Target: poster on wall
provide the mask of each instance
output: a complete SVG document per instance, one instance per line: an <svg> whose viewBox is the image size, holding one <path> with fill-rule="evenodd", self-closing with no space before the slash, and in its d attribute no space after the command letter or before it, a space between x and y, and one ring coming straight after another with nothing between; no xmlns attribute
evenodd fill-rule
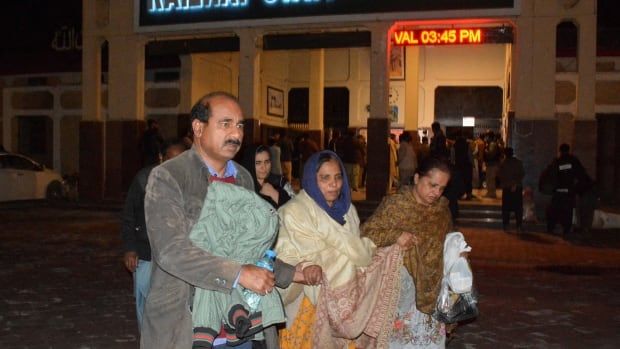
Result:
<svg viewBox="0 0 620 349"><path fill-rule="evenodd" d="M267 114L273 116L284 117L284 94L282 90L269 86L267 86Z"/></svg>
<svg viewBox="0 0 620 349"><path fill-rule="evenodd" d="M405 85L403 80L398 82L391 82L389 89L389 103L388 116L390 120L391 126L404 126L405 100Z"/></svg>
<svg viewBox="0 0 620 349"><path fill-rule="evenodd" d="M392 45L390 53L389 68L389 75L391 80L405 80L405 46L396 46Z"/></svg>

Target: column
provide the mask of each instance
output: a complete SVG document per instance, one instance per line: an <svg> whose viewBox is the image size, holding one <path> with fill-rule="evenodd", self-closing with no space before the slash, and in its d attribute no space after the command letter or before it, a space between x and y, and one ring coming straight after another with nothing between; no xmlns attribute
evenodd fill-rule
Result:
<svg viewBox="0 0 620 349"><path fill-rule="evenodd" d="M119 35L109 38L109 73L108 96L108 118L105 129L105 189L104 194L106 198L122 198L135 174L143 164L139 144L145 126L144 103L144 82L145 60L144 56L145 44L140 37L133 35Z"/></svg>
<svg viewBox="0 0 620 349"><path fill-rule="evenodd" d="M391 23L384 23L380 22L367 25L371 32L370 82L370 116L368 120L368 150L367 185L366 198L370 201L380 201L386 193L389 175L389 154L387 141L389 133L388 105L388 90L389 86L388 63L389 58L388 54L389 40L388 34Z"/></svg>
<svg viewBox="0 0 620 349"><path fill-rule="evenodd" d="M405 131L411 132L414 140L418 138L413 133L417 132L419 121L419 94L420 54L420 47L406 47L406 52L405 57L406 61L405 66L405 102L405 120L404 127Z"/></svg>
<svg viewBox="0 0 620 349"><path fill-rule="evenodd" d="M104 156L103 152L104 146L104 129L102 120L101 93L101 46L104 41L102 37L95 34L94 23L94 11L90 11L89 7L95 2L83 1L84 8L82 62L82 113L79 132L79 173L81 178L78 188L80 199L93 200L99 200L103 198L104 168Z"/></svg>
<svg viewBox="0 0 620 349"><path fill-rule="evenodd" d="M556 21L554 18L536 16L532 8L526 7L524 13L517 19L515 30L515 42L512 47L511 98L513 102L515 117L512 132L513 137L512 142L516 154L522 161L527 170L524 180L524 186L537 187L539 173L557 152L558 136L558 121L555 117L555 28ZM537 207L544 208L546 203L537 201ZM541 194L536 198L544 198Z"/></svg>
<svg viewBox="0 0 620 349"><path fill-rule="evenodd" d="M239 64L239 87L238 96L241 107L245 117L244 143L251 144L260 141L260 104L261 98L260 62L262 47L262 33L254 29L241 29L236 31L240 41Z"/></svg>
<svg viewBox="0 0 620 349"><path fill-rule="evenodd" d="M309 93L309 137L313 139L318 144L321 149L323 148L323 136L324 114L324 86L325 64L324 59L325 53L324 49L310 50L310 70Z"/></svg>
<svg viewBox="0 0 620 349"><path fill-rule="evenodd" d="M61 159L61 121L63 117L62 113L60 112L61 108L60 101L60 92L58 87L54 87L53 90L54 101L53 104L53 110L51 115L52 121L52 139L53 167L57 172L62 172Z"/></svg>
<svg viewBox="0 0 620 349"><path fill-rule="evenodd" d="M596 16L590 13L587 15L579 16L577 19L578 23L577 27L579 31L578 44L578 69L577 92L577 111L574 120L574 129L572 139L572 151L578 156L590 175L594 177L596 173L597 146L597 123L595 117L596 67Z"/></svg>

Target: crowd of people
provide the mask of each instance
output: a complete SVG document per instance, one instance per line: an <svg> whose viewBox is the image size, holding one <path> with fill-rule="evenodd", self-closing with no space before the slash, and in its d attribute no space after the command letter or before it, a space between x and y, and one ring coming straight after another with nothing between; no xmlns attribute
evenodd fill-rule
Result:
<svg viewBox="0 0 620 349"><path fill-rule="evenodd" d="M150 123L143 144L154 148L144 153L147 166L137 174L128 192L122 223L125 267L133 274L141 348L443 348L452 325L442 323L435 313L444 273L443 257L445 236L454 229L458 199L473 199L472 190L486 180L487 197L496 197L496 180L502 189L503 224L507 228L511 212L515 213L517 230L522 229L524 168L510 147L504 147L491 131L474 140L466 140L462 133L449 141L438 123L433 124L431 139L406 132L388 139L392 194L385 197L371 217L362 225L350 195L364 186L367 145L362 134L334 132L324 151L305 133L294 142L285 134L274 134L266 144L242 145L244 116L236 98L225 92L213 92L200 99L191 110L191 141L162 142L155 123ZM548 223L551 230L558 221L567 230L569 212L575 204L575 194L584 192L588 176L564 144L549 170L553 196ZM269 248L277 252L272 271L254 264ZM245 296L250 291L261 296L260 308L249 308ZM299 179L298 192L291 184ZM155 147L162 155L154 156Z"/></svg>
<svg viewBox="0 0 620 349"><path fill-rule="evenodd" d="M448 162L430 155L418 157L411 140L404 136L395 157L411 156L413 161L398 163L403 177L397 194L387 197L370 219L362 226L351 198L352 192L363 186L366 152L365 137L351 133L334 136L329 149L319 150L316 142L304 134L294 143L285 135L275 135L265 144L242 146L244 118L237 99L228 93L216 92L202 97L191 110L191 146L182 140L158 146L163 155L159 160L149 152L147 166L137 174L127 196L122 225L126 268L134 274L137 316L142 348L393 348L444 347L446 328L432 316L443 272L442 243L452 223L446 199L441 198L452 172ZM258 267L254 263L270 247L278 253L272 271ZM251 311L245 302L246 289L262 296L260 309ZM146 135L159 142L158 130L152 128ZM294 191L291 182L300 179L299 191Z"/></svg>

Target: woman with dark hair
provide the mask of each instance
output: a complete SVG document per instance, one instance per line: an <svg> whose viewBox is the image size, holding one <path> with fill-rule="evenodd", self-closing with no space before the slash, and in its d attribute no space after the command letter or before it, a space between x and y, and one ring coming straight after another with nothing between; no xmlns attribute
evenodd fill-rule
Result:
<svg viewBox="0 0 620 349"><path fill-rule="evenodd" d="M301 192L280 209L280 229L276 247L279 258L289 263L298 262L318 265L322 267L324 278L321 286L293 286L280 291L287 315L287 328L281 331L281 349L331 348L340 349L349 347L368 348L383 348L387 343L398 298L399 276L403 250L413 246L413 234L403 233L388 248L378 249L369 239L360 237L359 220L355 207L351 204L351 192L342 161L335 153L325 150L311 156L305 164Z"/></svg>
<svg viewBox="0 0 620 349"><path fill-rule="evenodd" d="M259 145L248 148L245 153L241 163L251 174L254 181L255 191L265 200L271 204L274 208L278 208L290 200L295 194L291 186L282 175L278 175L271 172L272 165L269 147L263 145Z"/></svg>
<svg viewBox="0 0 620 349"><path fill-rule="evenodd" d="M413 178L413 186L401 188L395 195L387 196L373 214L362 227L362 235L370 239L379 247L388 246L396 242L403 232L413 232L415 236L415 247L404 253L401 271L401 286L400 299L394 325L394 330L390 342L390 348L445 348L445 325L432 318L436 305L443 276L443 248L445 237L452 228L452 221L447 199L441 196L451 177L449 164L444 160L433 157L429 157L422 161Z"/></svg>

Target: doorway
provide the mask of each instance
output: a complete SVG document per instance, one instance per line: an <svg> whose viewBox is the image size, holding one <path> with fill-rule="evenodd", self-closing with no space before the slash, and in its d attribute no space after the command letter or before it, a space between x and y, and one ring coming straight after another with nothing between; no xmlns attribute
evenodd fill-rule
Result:
<svg viewBox="0 0 620 349"><path fill-rule="evenodd" d="M26 155L50 168L53 168L53 124L52 119L47 116L17 116L18 126L18 144L17 149L20 154Z"/></svg>

